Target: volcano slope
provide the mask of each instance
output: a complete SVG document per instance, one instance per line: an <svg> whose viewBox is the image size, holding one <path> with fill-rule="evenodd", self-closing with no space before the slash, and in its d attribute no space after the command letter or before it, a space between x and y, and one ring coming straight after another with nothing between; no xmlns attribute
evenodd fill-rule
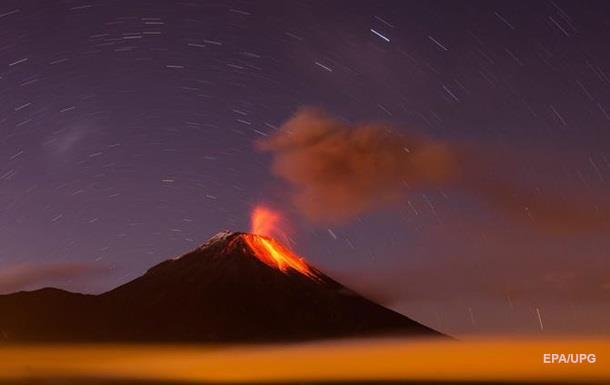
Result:
<svg viewBox="0 0 610 385"><path fill-rule="evenodd" d="M265 342L305 340L326 338L391 335L437 336L441 334L402 315L373 302L350 290L314 268L273 239L248 233L220 232L196 249L178 258L167 260L151 268L141 277L100 295L84 295L51 288L0 296L0 341L124 341L157 342Z"/></svg>

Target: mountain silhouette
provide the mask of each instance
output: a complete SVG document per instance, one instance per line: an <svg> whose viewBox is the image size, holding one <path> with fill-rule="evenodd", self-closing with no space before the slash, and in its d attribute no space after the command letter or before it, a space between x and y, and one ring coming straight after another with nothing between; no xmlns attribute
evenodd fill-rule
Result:
<svg viewBox="0 0 610 385"><path fill-rule="evenodd" d="M151 268L141 277L100 295L86 295L50 288L0 296L0 341L145 341L153 342L265 342L360 336L389 335L439 336L441 334L406 317L371 301L345 287L303 261L278 242L270 238L252 234L225 231L217 234L200 247L178 258L167 260Z"/></svg>

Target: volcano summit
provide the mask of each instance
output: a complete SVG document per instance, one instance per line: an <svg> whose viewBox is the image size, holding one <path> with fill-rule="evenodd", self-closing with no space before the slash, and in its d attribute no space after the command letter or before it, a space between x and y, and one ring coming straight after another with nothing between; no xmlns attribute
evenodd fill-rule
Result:
<svg viewBox="0 0 610 385"><path fill-rule="evenodd" d="M279 242L269 237L247 233L221 232L196 249L180 257L165 261L151 268L141 277L100 295L84 295L51 288L0 296L0 340L11 341L120 341L193 342L197 341L248 342L284 341L355 336L386 335L421 335L432 336L440 334L398 313L372 302L348 289L311 266Z"/></svg>

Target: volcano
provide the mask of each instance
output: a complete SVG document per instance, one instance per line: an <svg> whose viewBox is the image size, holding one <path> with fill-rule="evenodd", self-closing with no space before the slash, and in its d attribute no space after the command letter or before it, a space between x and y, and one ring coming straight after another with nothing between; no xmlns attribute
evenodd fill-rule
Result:
<svg viewBox="0 0 610 385"><path fill-rule="evenodd" d="M163 342L264 342L375 335L400 335L437 336L441 334L398 313L373 302L350 290L311 266L279 242L269 237L254 234L224 231L215 235L198 248L180 257L164 261L150 269L140 277L101 295L84 295L51 288L0 296L0 339L7 341L138 341Z"/></svg>

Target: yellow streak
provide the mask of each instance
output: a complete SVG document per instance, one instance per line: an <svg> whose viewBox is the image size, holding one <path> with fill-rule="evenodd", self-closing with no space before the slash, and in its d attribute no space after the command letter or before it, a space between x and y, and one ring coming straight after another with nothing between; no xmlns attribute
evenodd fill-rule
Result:
<svg viewBox="0 0 610 385"><path fill-rule="evenodd" d="M459 381L550 381L563 382L610 381L610 340L583 339L517 340L512 339L476 340L465 342L394 339L369 340L353 340L287 345L247 346L230 346L106 345L28 345L0 346L0 380L7 379L73 377L116 378L161 381L256 382L288 381L412 380ZM595 353L598 361L594 364L543 364L543 353Z"/></svg>

